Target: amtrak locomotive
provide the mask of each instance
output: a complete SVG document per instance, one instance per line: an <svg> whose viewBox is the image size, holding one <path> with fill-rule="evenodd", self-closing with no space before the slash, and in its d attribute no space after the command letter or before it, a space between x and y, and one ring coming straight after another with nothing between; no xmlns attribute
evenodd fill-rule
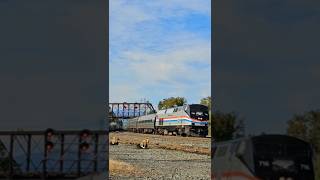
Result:
<svg viewBox="0 0 320 180"><path fill-rule="evenodd" d="M213 144L213 179L219 180L224 179L233 180L244 179L259 180L257 179L266 180L314 180L314 165L313 150L310 144L294 137L283 135L259 135L261 136L248 137L230 141Z"/></svg>
<svg viewBox="0 0 320 180"><path fill-rule="evenodd" d="M208 132L208 119L209 121L208 107L200 104L190 104L192 105L187 105L165 109L161 110L156 113L138 117L128 120L128 129L129 131L145 133L163 134L166 135L166 134L192 136L206 136Z"/></svg>

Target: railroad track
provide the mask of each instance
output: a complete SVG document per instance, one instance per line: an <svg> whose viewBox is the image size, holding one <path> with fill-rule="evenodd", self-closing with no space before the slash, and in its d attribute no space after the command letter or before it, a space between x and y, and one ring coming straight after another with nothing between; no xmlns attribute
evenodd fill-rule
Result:
<svg viewBox="0 0 320 180"><path fill-rule="evenodd" d="M183 137L189 137L204 138L210 138L212 137L205 136L201 136L197 134L193 134L189 136L181 135L168 134L168 135L159 134L149 133L142 133L130 131L109 131L112 132L117 132L115 133L122 132L128 132L138 134L154 135L163 136L168 136Z"/></svg>

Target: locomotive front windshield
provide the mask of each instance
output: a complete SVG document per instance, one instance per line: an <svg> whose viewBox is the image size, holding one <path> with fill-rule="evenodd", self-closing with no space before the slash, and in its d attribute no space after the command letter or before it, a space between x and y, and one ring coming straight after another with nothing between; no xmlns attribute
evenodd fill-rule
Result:
<svg viewBox="0 0 320 180"><path fill-rule="evenodd" d="M290 177L294 179L299 179L303 173L303 179L314 179L313 175L314 176L312 160L312 150L309 145L301 142L295 141L288 141L279 142L269 140L265 141L254 141L254 157L255 171L258 176L263 177L277 178L280 177Z"/></svg>
<svg viewBox="0 0 320 180"><path fill-rule="evenodd" d="M202 105L198 105L192 104L194 105L190 105L190 117L194 119L203 120L207 120L209 119L208 108L207 106Z"/></svg>

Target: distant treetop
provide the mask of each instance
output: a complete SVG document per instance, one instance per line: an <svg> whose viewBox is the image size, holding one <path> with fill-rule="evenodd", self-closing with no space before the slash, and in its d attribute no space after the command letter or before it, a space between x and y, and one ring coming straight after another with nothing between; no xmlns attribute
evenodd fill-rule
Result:
<svg viewBox="0 0 320 180"><path fill-rule="evenodd" d="M200 104L207 106L209 109L210 111L211 109L211 96L207 96L209 97L202 98L200 101Z"/></svg>
<svg viewBox="0 0 320 180"><path fill-rule="evenodd" d="M160 101L158 105L158 109L160 110L174 107L175 106L182 106L187 103L187 100L183 97L169 97L171 98L167 98Z"/></svg>

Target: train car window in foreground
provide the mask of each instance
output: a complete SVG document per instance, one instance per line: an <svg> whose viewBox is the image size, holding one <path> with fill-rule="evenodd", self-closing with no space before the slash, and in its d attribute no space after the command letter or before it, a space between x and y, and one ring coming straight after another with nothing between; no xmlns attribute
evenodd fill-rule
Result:
<svg viewBox="0 0 320 180"><path fill-rule="evenodd" d="M314 171L314 167L313 150L310 144L299 139L293 137L282 135L260 135L262 136L248 137L236 140L238 142L224 142L227 144L217 144L217 148L214 157L220 157L213 159L215 166L215 173L224 173L230 170L231 167L233 171L242 171L246 169L250 176L260 179L273 180L283 179L300 180L300 179L307 180L315 180ZM228 157L235 157L238 163L234 164L233 158ZM226 150L229 144L230 150ZM231 152L226 156L227 152Z"/></svg>
<svg viewBox="0 0 320 180"><path fill-rule="evenodd" d="M216 156L218 157L222 157L225 156L228 150L228 146L227 145L225 146L219 147L217 150Z"/></svg>
<svg viewBox="0 0 320 180"><path fill-rule="evenodd" d="M236 154L237 153L237 149L238 149L240 143L239 142L235 142L233 143L232 144L232 145L230 149L230 154Z"/></svg>
<svg viewBox="0 0 320 180"><path fill-rule="evenodd" d="M239 158L248 169L252 172L254 171L254 164L253 155L252 144L250 140L242 140L238 145L237 150L236 154L237 153Z"/></svg>
<svg viewBox="0 0 320 180"><path fill-rule="evenodd" d="M312 150L310 146L304 142L297 139L291 138L286 138L286 139L278 137L268 138L261 137L254 140L254 152L255 166L256 174L260 177L277 177L284 174L287 174L294 179L314 179L313 175L314 173L312 159Z"/></svg>

